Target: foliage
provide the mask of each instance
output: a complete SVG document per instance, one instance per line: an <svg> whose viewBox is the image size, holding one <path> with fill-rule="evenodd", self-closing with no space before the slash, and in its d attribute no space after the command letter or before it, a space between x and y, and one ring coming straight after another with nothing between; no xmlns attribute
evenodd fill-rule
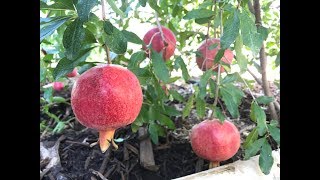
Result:
<svg viewBox="0 0 320 180"><path fill-rule="evenodd" d="M119 64L126 67L134 73L139 79L144 95L143 105L139 115L131 126L134 133L142 126L147 126L152 141L157 145L159 136L166 137L167 131L176 129L171 117L180 116L184 119L189 116L191 110L194 106L199 119L207 118L206 109L213 109L213 117L218 117L222 122L227 116L227 112L234 118L240 118L239 107L245 95L242 90L234 83L244 81L241 77L247 70L248 65L255 65L259 71L258 54L264 40L267 54L273 61L275 67L279 66L280 61L279 40L279 12L270 7L272 0L262 0L262 26L256 28L254 15L250 11L246 1L224 0L217 1L201 0L124 0L118 1L106 0L106 19L101 19L101 0L41 0L40 5L40 40L41 60L40 74L42 111L50 118L57 122L53 132L61 132L65 126L71 120L62 120L50 111L54 104L61 103L68 104L67 100L55 95L52 88L44 86L55 81L62 81L67 83L71 80L64 76L77 66L80 74L94 66L106 63L106 47L110 48L110 53L113 64ZM260 152L259 164L263 173L268 174L273 161L269 143L271 138L280 145L280 130L274 120L268 121L262 106L274 100L269 97L261 97L252 102L250 118L258 125L255 129L251 131L243 145L246 150L245 157L248 158ZM219 74L215 71L209 70L203 73L198 84L194 86L195 92L186 100L176 91L170 88L167 95L162 87L181 79L187 82L190 78L192 69L188 65L190 61L194 61L197 53L196 47L209 36L215 35L221 38L221 49L216 57L215 61L225 68L226 73ZM155 11L158 15L160 24L171 29L176 36L177 42L175 55L166 63L162 58L162 52L158 53L152 49L149 57L141 48L143 44L142 37L130 30L130 26L137 22L156 25ZM230 66L220 61L226 48L233 50L236 60L233 64L239 65L240 72L230 73ZM167 104L174 99L183 103L185 108L181 112ZM216 106L206 101L207 98L216 98L217 95L220 103ZM181 76L171 76L175 72L180 72ZM221 108L220 102L225 104L226 110ZM46 125L42 122L39 126L43 129ZM220 82L216 82L219 76ZM215 93L218 87L218 94Z"/></svg>

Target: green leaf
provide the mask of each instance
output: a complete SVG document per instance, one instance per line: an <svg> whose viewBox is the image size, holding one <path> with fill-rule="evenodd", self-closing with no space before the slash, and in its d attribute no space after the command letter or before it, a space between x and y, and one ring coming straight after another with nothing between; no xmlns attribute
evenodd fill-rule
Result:
<svg viewBox="0 0 320 180"><path fill-rule="evenodd" d="M208 81L211 77L213 74L213 73L212 69L210 69L206 71L205 72L200 78L199 87L199 98L203 99L206 95L206 89Z"/></svg>
<svg viewBox="0 0 320 180"><path fill-rule="evenodd" d="M79 20L82 22L87 22L89 20L89 16L91 11L93 7L99 4L100 3L96 0L78 0L77 4L75 6L77 10Z"/></svg>
<svg viewBox="0 0 320 180"><path fill-rule="evenodd" d="M246 72L247 68L247 64L248 64L247 58L243 55L242 51L243 45L242 37L240 36L239 35L236 39L235 44L236 59L240 68L240 72L242 73Z"/></svg>
<svg viewBox="0 0 320 180"><path fill-rule="evenodd" d="M150 50L152 50L151 54L151 58L154 69L155 75L161 80L166 83L169 81L170 75L169 77L169 72L167 68L165 63L162 58L162 54L158 53L152 49Z"/></svg>
<svg viewBox="0 0 320 180"><path fill-rule="evenodd" d="M208 50L212 50L216 48L216 46L217 48L219 44L217 43L213 43L215 44L211 44L208 48Z"/></svg>
<svg viewBox="0 0 320 180"><path fill-rule="evenodd" d="M267 129L266 122L266 115L263 109L254 102L252 102L251 107L250 118L255 122L257 122L257 127L259 135L262 136L264 135Z"/></svg>
<svg viewBox="0 0 320 180"><path fill-rule="evenodd" d="M278 121L276 120L271 120L270 122L270 126L273 126L274 127L278 126Z"/></svg>
<svg viewBox="0 0 320 180"><path fill-rule="evenodd" d="M41 59L40 64L40 82L43 82L45 80L46 76L46 69L45 64Z"/></svg>
<svg viewBox="0 0 320 180"><path fill-rule="evenodd" d="M66 102L66 99L62 97L58 96L54 96L52 99L52 102L61 103Z"/></svg>
<svg viewBox="0 0 320 180"><path fill-rule="evenodd" d="M180 77L178 76L174 77L173 77L169 79L168 84L173 83L180 79Z"/></svg>
<svg viewBox="0 0 320 180"><path fill-rule="evenodd" d="M245 150L245 154L244 159L247 160L251 157L257 154L261 147L266 141L266 138L264 137L261 138L255 141L246 149Z"/></svg>
<svg viewBox="0 0 320 180"><path fill-rule="evenodd" d="M55 127L52 132L54 133L52 134L60 133L64 130L65 126L65 122L59 121Z"/></svg>
<svg viewBox="0 0 320 180"><path fill-rule="evenodd" d="M128 30L123 30L121 31L126 38L128 42L134 43L137 44L143 44L143 42L135 33L127 31Z"/></svg>
<svg viewBox="0 0 320 180"><path fill-rule="evenodd" d="M215 97L216 85L213 79L209 79L209 83L210 93L210 98L214 98Z"/></svg>
<svg viewBox="0 0 320 180"><path fill-rule="evenodd" d="M181 69L182 73L182 75L185 81L188 81L190 78L190 76L188 72L186 64L185 65L184 61L181 56L180 56L176 58L175 63L177 63Z"/></svg>
<svg viewBox="0 0 320 180"><path fill-rule="evenodd" d="M184 100L183 96L176 91L177 90L171 89L173 90L169 90L169 92L172 96L173 98L181 102L184 102Z"/></svg>
<svg viewBox="0 0 320 180"><path fill-rule="evenodd" d="M43 96L45 100L49 103L53 102L52 101L53 89L53 87L49 87L45 89L44 92Z"/></svg>
<svg viewBox="0 0 320 180"><path fill-rule="evenodd" d="M268 125L267 126L269 131L272 137L277 143L279 146L280 144L280 129L274 126Z"/></svg>
<svg viewBox="0 0 320 180"><path fill-rule="evenodd" d="M106 43L107 45L110 49L112 51L115 53L119 54L123 54L126 52L127 48L127 40L123 33L113 26L112 25L109 21L106 21L104 24L104 31L108 34L106 37Z"/></svg>
<svg viewBox="0 0 320 180"><path fill-rule="evenodd" d="M58 63L54 70L53 71L53 76L55 80L57 80L61 77L62 77L67 74L75 68L79 63L84 62L89 55L91 51L94 47L90 47L90 48L85 49L81 51L80 52L77 58L76 58L72 61L68 60L66 57L61 59Z"/></svg>
<svg viewBox="0 0 320 180"><path fill-rule="evenodd" d="M221 39L221 47L222 49L226 49L230 47L230 46L236 39L239 33L240 21L239 17L239 13L238 9L234 9L234 10L229 16L224 25L223 29L223 33Z"/></svg>
<svg viewBox="0 0 320 180"><path fill-rule="evenodd" d="M190 11L182 18L187 20L189 19L193 19L206 18L210 17L214 15L214 12L210 10L206 9L195 9Z"/></svg>
<svg viewBox="0 0 320 180"><path fill-rule="evenodd" d="M246 139L244 143L243 144L244 148L246 149L251 146L251 144L257 140L258 138L258 131L256 127L249 133L249 134Z"/></svg>
<svg viewBox="0 0 320 180"><path fill-rule="evenodd" d="M198 24L202 25L208 23L211 19L212 21L211 17L212 19L211 15L210 17L202 18L195 19L195 22Z"/></svg>
<svg viewBox="0 0 320 180"><path fill-rule="evenodd" d="M72 17L70 16L58 16L53 18L49 21L42 24L41 23L40 30L40 42L44 40L47 37L54 33L55 30L57 29L68 20Z"/></svg>
<svg viewBox="0 0 320 180"><path fill-rule="evenodd" d="M157 0L148 0L148 2L149 6L153 9L160 15L161 15L161 9L157 4Z"/></svg>
<svg viewBox="0 0 320 180"><path fill-rule="evenodd" d="M113 34L113 30L115 27L109 22L111 21L105 21L103 27L104 27L104 31L105 31L107 35L112 35Z"/></svg>
<svg viewBox="0 0 320 180"><path fill-rule="evenodd" d="M83 24L78 18L71 23L70 23L64 32L63 37L63 46L64 46L66 50L65 54L66 56L69 60L73 60L78 54L82 46L82 43L85 37L85 31L83 27Z"/></svg>
<svg viewBox="0 0 320 180"><path fill-rule="evenodd" d="M251 14L247 9L243 9L242 13L240 14L240 18L241 24L240 22L241 35L243 39L243 44L249 47L254 54L257 54L259 51L262 45L263 41L263 35L259 34L255 25L254 19Z"/></svg>
<svg viewBox="0 0 320 180"><path fill-rule="evenodd" d="M257 98L256 97L256 101L260 104L265 104L263 105L269 104L269 103L274 101L274 98L269 96L261 96Z"/></svg>
<svg viewBox="0 0 320 180"><path fill-rule="evenodd" d="M88 44L97 43L97 41L95 37L91 31L87 29L85 29L85 37L83 41L83 44Z"/></svg>
<svg viewBox="0 0 320 180"><path fill-rule="evenodd" d="M265 40L266 40L268 36L268 32L269 33L267 28L262 26L258 26L257 28L257 32L260 34L262 39Z"/></svg>
<svg viewBox="0 0 320 180"><path fill-rule="evenodd" d="M94 65L93 63L88 63L86 64L85 64L79 68L78 73L81 74L88 70L89 69L95 66Z"/></svg>
<svg viewBox="0 0 320 180"><path fill-rule="evenodd" d="M157 126L155 123L151 122L149 125L148 131L150 135L150 137L152 141L154 144L158 144L158 133L156 125Z"/></svg>
<svg viewBox="0 0 320 180"><path fill-rule="evenodd" d="M194 98L194 94L192 94L189 98L186 104L184 110L183 108L182 117L183 119L189 115L191 110L193 106Z"/></svg>
<svg viewBox="0 0 320 180"><path fill-rule="evenodd" d="M239 75L238 77L238 73L231 73L233 74L229 74L222 79L221 84L225 84L233 82L238 79Z"/></svg>
<svg viewBox="0 0 320 180"><path fill-rule="evenodd" d="M214 5L214 2L210 1L206 1L202 3L199 5L199 8L206 8L206 7Z"/></svg>
<svg viewBox="0 0 320 180"><path fill-rule="evenodd" d="M203 118L205 115L205 103L204 99L200 98L201 97L197 97L196 100L196 111L199 118Z"/></svg>
<svg viewBox="0 0 320 180"><path fill-rule="evenodd" d="M275 62L276 67L278 67L280 64L280 50L279 53L277 55Z"/></svg>
<svg viewBox="0 0 320 180"><path fill-rule="evenodd" d="M131 55L128 65L129 70L130 69L139 67L140 64L144 59L145 61L146 55L144 51L139 51Z"/></svg>
<svg viewBox="0 0 320 180"><path fill-rule="evenodd" d="M180 116L181 115L180 111L176 110L174 107L170 106L164 105L164 108L165 112L164 113L169 116Z"/></svg>
<svg viewBox="0 0 320 180"><path fill-rule="evenodd" d="M161 125L166 126L170 129L175 129L175 125L171 119L165 115L161 114L162 113L157 113L157 119Z"/></svg>
<svg viewBox="0 0 320 180"><path fill-rule="evenodd" d="M138 130L140 126L139 126L134 123L131 124L131 129L133 133L136 133Z"/></svg>
<svg viewBox="0 0 320 180"><path fill-rule="evenodd" d="M221 96L222 94L222 99L226 105L227 108L233 118L237 118L239 116L239 112L238 107L240 105L242 97L244 97L244 93L232 84L227 84L223 86L222 86L220 90Z"/></svg>
<svg viewBox="0 0 320 180"><path fill-rule="evenodd" d="M271 169L274 162L274 160L272 154L272 149L268 142L266 141L265 141L261 148L260 156L259 157L259 165L262 172L266 175L268 175L269 174Z"/></svg>
<svg viewBox="0 0 320 180"><path fill-rule="evenodd" d="M139 0L140 5L143 7L147 6L146 5L147 0Z"/></svg>
<svg viewBox="0 0 320 180"><path fill-rule="evenodd" d="M120 15L120 16L122 19L126 17L126 16L116 5L114 0L107 0L108 3L112 9L116 14Z"/></svg>
<svg viewBox="0 0 320 180"><path fill-rule="evenodd" d="M220 11L222 10L218 9L217 8L217 12L216 15L214 19L214 22L213 26L214 28L218 28L221 24L221 15Z"/></svg>
<svg viewBox="0 0 320 180"><path fill-rule="evenodd" d="M40 9L45 10L74 10L73 1L74 0L55 0L53 5L48 5L44 2L40 1Z"/></svg>
<svg viewBox="0 0 320 180"><path fill-rule="evenodd" d="M214 110L214 116L218 118L220 121L221 122L223 123L225 119L225 117L220 108L219 107L215 107Z"/></svg>
<svg viewBox="0 0 320 180"><path fill-rule="evenodd" d="M214 60L214 64L215 62L216 64L221 62L221 59L224 55L225 49L219 49L219 50L216 55Z"/></svg>

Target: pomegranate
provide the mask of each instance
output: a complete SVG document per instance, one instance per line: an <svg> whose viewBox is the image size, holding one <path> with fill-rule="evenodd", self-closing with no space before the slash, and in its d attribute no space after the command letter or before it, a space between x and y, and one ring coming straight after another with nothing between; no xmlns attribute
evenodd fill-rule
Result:
<svg viewBox="0 0 320 180"><path fill-rule="evenodd" d="M74 85L71 94L71 103L73 111L78 121L86 127L95 129L99 131L99 142L101 151L104 152L109 148L110 142L114 143L113 138L116 129L123 127L133 122L139 114L142 104L143 99L142 92L138 79L130 70L118 65L103 65L99 66L96 66L81 74Z"/></svg>
<svg viewBox="0 0 320 180"><path fill-rule="evenodd" d="M162 38L158 27L156 27L148 31L145 35L143 39L144 43L143 48L145 51L147 48L145 45L149 45L151 40L152 49L153 48L156 52L160 53L162 50L163 54L163 58L165 61L169 60L172 55L173 55L175 50L176 40L175 36L171 30L165 27L161 26L161 27L163 34L165 43L164 43Z"/></svg>
<svg viewBox="0 0 320 180"><path fill-rule="evenodd" d="M78 68L74 68L73 71L67 74L67 77L74 77L78 74L77 69Z"/></svg>

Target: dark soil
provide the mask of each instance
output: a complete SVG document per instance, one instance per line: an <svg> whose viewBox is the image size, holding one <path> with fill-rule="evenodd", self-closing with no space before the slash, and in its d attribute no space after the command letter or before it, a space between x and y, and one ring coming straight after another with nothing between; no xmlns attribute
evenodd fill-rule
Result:
<svg viewBox="0 0 320 180"><path fill-rule="evenodd" d="M99 175L111 180L167 180L184 176L208 169L209 162L198 157L193 152L188 137L188 130L195 124L200 122L193 110L190 116L183 121L180 117L172 118L176 125L176 130L168 133L168 138L160 138L159 145L153 145L153 149L155 162L159 169L155 171L148 170L142 167L139 162L139 144L138 133L133 133L130 126L117 130L115 134L115 139L122 138L126 140L117 143L119 147L115 150L110 148L106 153L101 153L98 145L91 147L88 145L98 140L98 134L95 130L87 129L74 120L61 133L53 135L48 135L42 134L40 141L44 143L47 147L53 146L61 136L66 137L60 142L59 151L59 155L61 163L61 167L57 166L50 169L43 177L44 180L50 180L54 179L65 180L96 180L103 179ZM244 141L249 132L253 129L255 125L250 119L249 114L250 112L251 96L247 95L243 100L239 110L241 115L240 119L229 119L239 128L241 135L241 143ZM63 104L51 109L51 113L60 114L62 118L67 119L74 116L71 109L68 105ZM240 159L243 159L244 151L241 147L235 156L228 160L220 163L222 165L227 164ZM43 171L48 162L42 161L40 164ZM49 118L44 113L40 113L42 120ZM176 101L169 103L176 107L180 106ZM68 93L61 95L68 99ZM213 99L207 98L209 104ZM274 150L276 144L272 141ZM226 116L230 117L227 111ZM224 104L219 105L224 107Z"/></svg>

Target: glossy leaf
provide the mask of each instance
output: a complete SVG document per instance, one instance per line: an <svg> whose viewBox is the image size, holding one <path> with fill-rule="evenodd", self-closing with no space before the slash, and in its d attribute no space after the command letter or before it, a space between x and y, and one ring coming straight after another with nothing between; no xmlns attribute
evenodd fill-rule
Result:
<svg viewBox="0 0 320 180"><path fill-rule="evenodd" d="M96 0L78 0L76 6L75 6L77 10L79 20L82 22L87 22L89 20L89 16L91 11L93 7L99 4L100 3Z"/></svg>
<svg viewBox="0 0 320 180"><path fill-rule="evenodd" d="M169 81L169 77L170 78L168 69L162 58L162 54L158 53L152 49L151 57L152 63L154 67L154 72L157 77L161 80L166 83Z"/></svg>
<svg viewBox="0 0 320 180"><path fill-rule="evenodd" d="M64 46L66 50L65 55L69 60L73 60L77 57L80 50L82 46L82 43L85 37L85 31L83 27L83 23L78 19L76 19L70 24L68 26L64 32L63 37L63 46Z"/></svg>
<svg viewBox="0 0 320 180"><path fill-rule="evenodd" d="M188 12L183 18L184 19L193 19L206 18L214 15L214 12L210 10L206 9L195 9L193 10Z"/></svg>
<svg viewBox="0 0 320 180"><path fill-rule="evenodd" d="M224 49L229 48L231 44L235 41L239 33L240 21L239 17L239 13L238 9L234 9L234 11L230 14L223 27L223 33L221 39L221 48Z"/></svg>
<svg viewBox="0 0 320 180"><path fill-rule="evenodd" d="M266 175L268 175L269 174L271 169L274 162L274 160L272 154L272 149L270 145L267 141L265 141L261 148L261 152L259 158L259 165L262 172Z"/></svg>
<svg viewBox="0 0 320 180"><path fill-rule="evenodd" d="M40 29L40 42L44 40L47 37L54 33L56 29L57 29L68 20L72 17L69 16L58 16L53 18L49 20L51 21L46 22L41 24Z"/></svg>

